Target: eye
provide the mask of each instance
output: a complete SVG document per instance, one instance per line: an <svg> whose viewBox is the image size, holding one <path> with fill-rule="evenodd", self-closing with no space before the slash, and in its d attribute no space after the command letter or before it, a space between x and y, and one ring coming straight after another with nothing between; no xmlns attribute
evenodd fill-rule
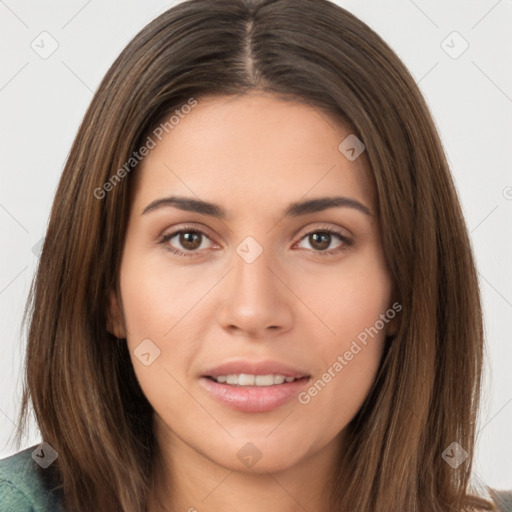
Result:
<svg viewBox="0 0 512 512"><path fill-rule="evenodd" d="M301 241L305 239L307 240L315 254L320 256L336 254L345 251L353 244L352 240L347 237L341 232L335 229L328 227L323 228L319 228L313 231L311 231L301 238ZM334 249L326 250L331 244L333 239L333 236L341 241Z"/></svg>
<svg viewBox="0 0 512 512"><path fill-rule="evenodd" d="M209 238L207 234L202 230L194 227L195 228L184 228L164 235L158 243L165 244L169 251L180 256L192 256L196 255L198 250L208 248L206 247L201 247L204 238ZM170 243L176 237L174 244L179 244L184 249L184 252Z"/></svg>

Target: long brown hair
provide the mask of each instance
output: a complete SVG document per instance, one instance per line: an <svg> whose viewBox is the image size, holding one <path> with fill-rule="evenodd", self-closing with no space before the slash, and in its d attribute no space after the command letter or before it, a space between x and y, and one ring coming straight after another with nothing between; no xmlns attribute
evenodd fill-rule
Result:
<svg viewBox="0 0 512 512"><path fill-rule="evenodd" d="M70 511L97 510L143 512L152 488L157 451L151 408L137 382L126 345L107 332L108 295L117 282L136 163L127 164L159 123L184 105L210 95L231 95L260 91L307 104L348 123L355 135L364 142L376 189L383 247L402 311L397 336L388 339L376 380L360 411L347 428L347 451L341 455L351 471L335 477L331 509L357 512L428 511L493 510L493 505L469 492L484 349L481 307L475 267L468 235L441 142L424 99L403 63L376 33L348 11L326 0L189 0L172 7L144 28L126 47L108 71L95 94L77 134L58 187L37 272L25 311L29 321L25 382L17 435L18 448L26 424L28 407L32 403L42 438L60 454L50 469ZM445 462L442 452L455 442L468 452L469 458L455 469Z"/></svg>

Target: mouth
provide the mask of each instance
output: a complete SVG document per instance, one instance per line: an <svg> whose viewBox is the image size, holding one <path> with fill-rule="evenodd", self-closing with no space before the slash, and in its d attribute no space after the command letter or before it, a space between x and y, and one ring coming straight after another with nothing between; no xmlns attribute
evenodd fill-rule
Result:
<svg viewBox="0 0 512 512"><path fill-rule="evenodd" d="M220 375L216 377L210 376L205 377L217 383L231 386L244 387L252 386L261 387L266 387L285 384L295 382L300 380L309 379L309 376L298 377L294 377L277 374L260 375L248 374L230 374L226 375Z"/></svg>
<svg viewBox="0 0 512 512"><path fill-rule="evenodd" d="M290 402L300 393L311 379L311 375L302 369L295 368L279 362L273 361L252 362L239 360L223 364L214 368L208 369L200 378L200 384L210 397L216 402L240 412L269 412Z"/></svg>

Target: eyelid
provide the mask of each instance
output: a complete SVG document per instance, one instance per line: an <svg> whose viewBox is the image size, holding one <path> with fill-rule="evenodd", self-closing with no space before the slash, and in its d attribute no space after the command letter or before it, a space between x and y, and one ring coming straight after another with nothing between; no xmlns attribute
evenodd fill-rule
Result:
<svg viewBox="0 0 512 512"><path fill-rule="evenodd" d="M339 234L339 235L347 239L352 239L354 235L346 228L336 225L320 223L320 225L312 223L307 226L299 230L294 234L294 238L299 237L302 239L306 235L318 231L326 231Z"/></svg>

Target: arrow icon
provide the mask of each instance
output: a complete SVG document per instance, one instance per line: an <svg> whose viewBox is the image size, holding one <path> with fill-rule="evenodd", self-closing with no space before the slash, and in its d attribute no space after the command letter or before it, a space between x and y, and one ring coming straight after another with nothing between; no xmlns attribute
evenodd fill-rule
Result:
<svg viewBox="0 0 512 512"><path fill-rule="evenodd" d="M134 354L144 366L149 366L160 356L161 352L157 345L150 340L152 339L146 338L134 349Z"/></svg>
<svg viewBox="0 0 512 512"><path fill-rule="evenodd" d="M453 442L442 452L442 458L454 469L458 468L469 456L468 452L457 442Z"/></svg>
<svg viewBox="0 0 512 512"><path fill-rule="evenodd" d="M366 149L363 143L354 133L350 134L339 144L338 149L349 161L353 161L357 159L360 155Z"/></svg>
<svg viewBox="0 0 512 512"><path fill-rule="evenodd" d="M444 52L451 58L455 60L459 58L469 47L469 43L458 31L453 31L445 37L441 42L440 45Z"/></svg>
<svg viewBox="0 0 512 512"><path fill-rule="evenodd" d="M242 463L247 467L251 467L257 463L261 459L262 455L261 451L252 443L248 442L238 451L237 456Z"/></svg>
<svg viewBox="0 0 512 512"><path fill-rule="evenodd" d="M57 458L58 454L49 443L43 442L34 449L31 454L32 459L40 466L45 469L51 465Z"/></svg>
<svg viewBox="0 0 512 512"><path fill-rule="evenodd" d="M246 263L252 263L260 256L263 251L263 249L259 243L251 236L248 236L237 245L236 251L240 256Z"/></svg>

